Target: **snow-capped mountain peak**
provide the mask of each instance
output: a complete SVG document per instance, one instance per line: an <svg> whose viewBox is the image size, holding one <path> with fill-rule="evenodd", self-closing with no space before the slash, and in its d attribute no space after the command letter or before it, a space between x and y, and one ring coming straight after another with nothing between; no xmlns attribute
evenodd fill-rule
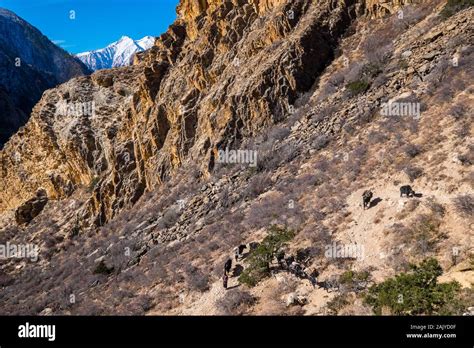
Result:
<svg viewBox="0 0 474 348"><path fill-rule="evenodd" d="M122 36L119 40L110 44L104 48L92 51L77 54L77 57L92 70L108 69L123 66L130 65L133 60L133 56L137 53L148 49L153 46L155 38L151 36L146 36L139 40L134 40L127 36Z"/></svg>
<svg viewBox="0 0 474 348"><path fill-rule="evenodd" d="M146 36L141 39L136 41L136 44L141 47L145 50L153 46L154 45L155 37L151 36Z"/></svg>

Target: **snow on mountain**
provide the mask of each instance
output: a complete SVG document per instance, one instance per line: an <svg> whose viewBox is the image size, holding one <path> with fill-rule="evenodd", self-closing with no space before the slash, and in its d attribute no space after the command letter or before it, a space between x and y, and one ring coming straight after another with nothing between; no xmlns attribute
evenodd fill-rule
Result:
<svg viewBox="0 0 474 348"><path fill-rule="evenodd" d="M127 36L123 36L117 41L112 43L104 48L88 52L79 53L77 56L80 60L92 70L108 69L117 67L130 65L132 63L134 54L151 48L154 44L155 38L151 36L146 36L139 40L134 40Z"/></svg>

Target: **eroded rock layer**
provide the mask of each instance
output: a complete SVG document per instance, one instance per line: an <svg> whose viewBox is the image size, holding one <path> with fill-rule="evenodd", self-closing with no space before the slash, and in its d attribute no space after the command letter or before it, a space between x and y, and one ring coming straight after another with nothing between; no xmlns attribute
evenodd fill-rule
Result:
<svg viewBox="0 0 474 348"><path fill-rule="evenodd" d="M336 44L357 15L376 16L395 11L408 1L376 2L372 1L248 0L221 1L199 0L183 0L177 9L179 18L156 42L153 48L135 57L135 66L98 72L90 76L77 78L46 92L34 109L30 121L1 151L0 210L13 209L32 197L39 188L45 189L49 198L56 199L70 195L78 186L88 186L92 192L85 217L92 217L96 224L104 223L123 207L133 204L147 189L151 189L167 178L185 161L198 162L204 174L213 168L217 149L232 146L242 138L256 134L265 127L286 117L298 96L311 88L320 73L334 58Z"/></svg>

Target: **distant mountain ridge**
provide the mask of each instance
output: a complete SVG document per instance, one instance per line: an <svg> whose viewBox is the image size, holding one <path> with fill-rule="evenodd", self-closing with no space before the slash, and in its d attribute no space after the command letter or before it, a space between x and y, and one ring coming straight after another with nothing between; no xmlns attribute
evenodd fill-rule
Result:
<svg viewBox="0 0 474 348"><path fill-rule="evenodd" d="M152 47L156 38L150 36L146 36L139 40L134 40L127 36L123 36L117 41L112 43L104 48L92 51L77 54L77 57L92 70L108 69L118 67L130 65L133 61L133 57L136 53L144 51Z"/></svg>
<svg viewBox="0 0 474 348"><path fill-rule="evenodd" d="M38 102L44 91L68 80L73 77L90 73L87 67L77 59L53 43L37 29L7 9L0 8L0 148L21 126L25 124L34 105Z"/></svg>

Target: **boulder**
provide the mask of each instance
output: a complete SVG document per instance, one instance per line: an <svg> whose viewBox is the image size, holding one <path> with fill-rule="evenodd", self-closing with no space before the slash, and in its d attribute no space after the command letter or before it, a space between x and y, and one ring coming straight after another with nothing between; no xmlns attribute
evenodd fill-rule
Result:
<svg viewBox="0 0 474 348"><path fill-rule="evenodd" d="M36 196L30 199L17 208L15 212L15 216L16 222L20 225L28 224L30 222L38 215L39 215L48 201L48 198L45 190L41 189L37 191Z"/></svg>

